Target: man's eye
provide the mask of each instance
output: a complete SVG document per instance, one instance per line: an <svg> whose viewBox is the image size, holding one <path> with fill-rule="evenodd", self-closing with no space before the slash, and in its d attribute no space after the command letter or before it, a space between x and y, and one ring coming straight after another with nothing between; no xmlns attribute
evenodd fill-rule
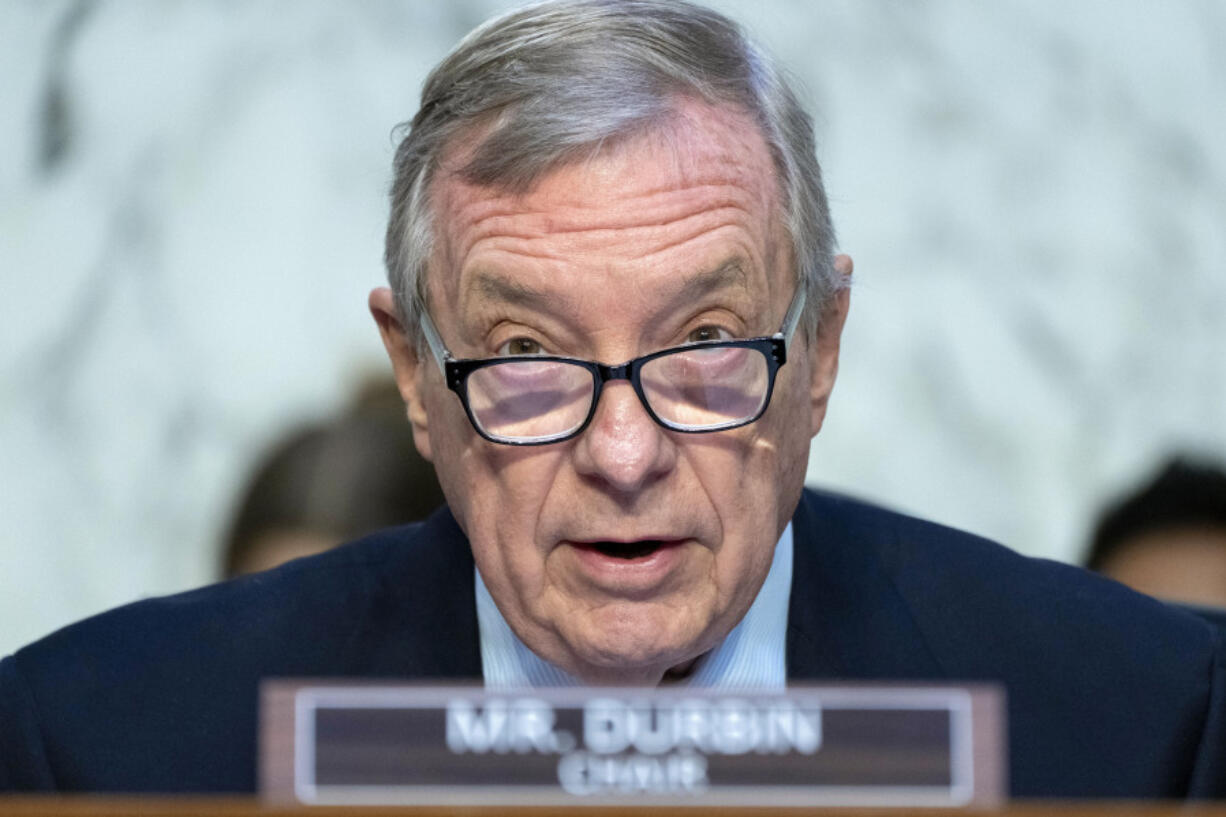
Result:
<svg viewBox="0 0 1226 817"><path fill-rule="evenodd" d="M722 340L731 338L731 334L725 330L715 326L700 326L691 331L687 337L687 342L691 343L709 341Z"/></svg>
<svg viewBox="0 0 1226 817"><path fill-rule="evenodd" d="M519 337L511 340L503 344L498 351L500 356L509 356L538 355L544 353L540 344L534 340L524 337Z"/></svg>

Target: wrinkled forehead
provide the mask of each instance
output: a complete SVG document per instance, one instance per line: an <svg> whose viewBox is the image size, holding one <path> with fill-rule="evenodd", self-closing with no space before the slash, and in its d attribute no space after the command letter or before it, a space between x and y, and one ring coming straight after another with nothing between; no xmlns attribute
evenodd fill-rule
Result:
<svg viewBox="0 0 1226 817"><path fill-rule="evenodd" d="M527 229L575 235L575 252L583 252L582 240L605 242L617 229L649 226L654 218L668 219L636 208L639 202L660 202L665 210L671 191L690 196L710 209L733 208L744 211L768 254L767 265L791 272L789 263L777 264L776 255L788 253L784 205L775 162L758 125L751 115L731 106L718 106L690 99L679 99L667 116L633 132L612 138L554 162L527 187L476 182L471 172L498 121L481 122L448 147L428 191L434 228L434 245L428 272L427 292L431 301L442 297L454 304L466 256L487 234L486 225L520 215ZM589 229L610 213L619 214L601 230Z"/></svg>

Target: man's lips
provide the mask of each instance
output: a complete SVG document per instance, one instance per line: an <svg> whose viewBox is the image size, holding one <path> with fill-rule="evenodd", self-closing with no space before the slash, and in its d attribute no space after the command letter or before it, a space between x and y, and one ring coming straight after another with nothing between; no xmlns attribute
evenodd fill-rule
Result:
<svg viewBox="0 0 1226 817"><path fill-rule="evenodd" d="M654 598L674 581L678 572L687 561L688 547L694 540L686 538L645 538L620 540L589 539L565 542L565 551L574 557L572 564L578 571L575 578L583 577L584 582L593 588L627 600Z"/></svg>
<svg viewBox="0 0 1226 817"><path fill-rule="evenodd" d="M577 549L594 553L608 558L630 562L650 557L662 549L679 546L685 540L678 538L648 538L630 540L607 540L573 541L570 544Z"/></svg>

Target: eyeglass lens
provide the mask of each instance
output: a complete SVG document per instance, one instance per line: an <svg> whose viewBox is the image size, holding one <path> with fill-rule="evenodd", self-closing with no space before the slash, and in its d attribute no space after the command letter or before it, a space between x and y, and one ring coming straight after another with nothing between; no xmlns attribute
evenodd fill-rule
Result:
<svg viewBox="0 0 1226 817"><path fill-rule="evenodd" d="M699 429L726 425L751 418L759 412L766 395L769 375L766 357L755 349L736 347L713 347L679 352L650 360L643 366L640 374L643 390L654 412L665 422L678 428Z"/></svg>
<svg viewBox="0 0 1226 817"><path fill-rule="evenodd" d="M642 389L653 412L665 423L679 429L696 430L733 425L756 416L763 406L769 384L769 371L766 357L756 349L737 347L713 347L681 350L646 361L639 373ZM582 366L556 361L509 360L476 369L468 376L467 397L471 414L483 431L496 438L519 441L530 441L563 436L579 429L590 412L595 383L592 372Z"/></svg>
<svg viewBox="0 0 1226 817"><path fill-rule="evenodd" d="M593 374L584 367L556 361L509 360L475 370L468 376L467 387L468 404L473 417L482 430L495 437L519 440L531 440L552 437L570 432L581 426L588 415L594 390Z"/></svg>

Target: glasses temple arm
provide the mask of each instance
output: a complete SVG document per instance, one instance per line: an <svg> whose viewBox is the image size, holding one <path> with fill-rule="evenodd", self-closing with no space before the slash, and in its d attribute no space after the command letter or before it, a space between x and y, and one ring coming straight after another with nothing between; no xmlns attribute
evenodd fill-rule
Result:
<svg viewBox="0 0 1226 817"><path fill-rule="evenodd" d="M430 350L438 365L440 370L445 373L445 361L451 356L449 351L447 350L428 313L423 308L420 313L420 324Z"/></svg>
<svg viewBox="0 0 1226 817"><path fill-rule="evenodd" d="M790 343L792 337L803 313L806 300L806 288L805 283L801 281L786 314L778 335Z"/></svg>

